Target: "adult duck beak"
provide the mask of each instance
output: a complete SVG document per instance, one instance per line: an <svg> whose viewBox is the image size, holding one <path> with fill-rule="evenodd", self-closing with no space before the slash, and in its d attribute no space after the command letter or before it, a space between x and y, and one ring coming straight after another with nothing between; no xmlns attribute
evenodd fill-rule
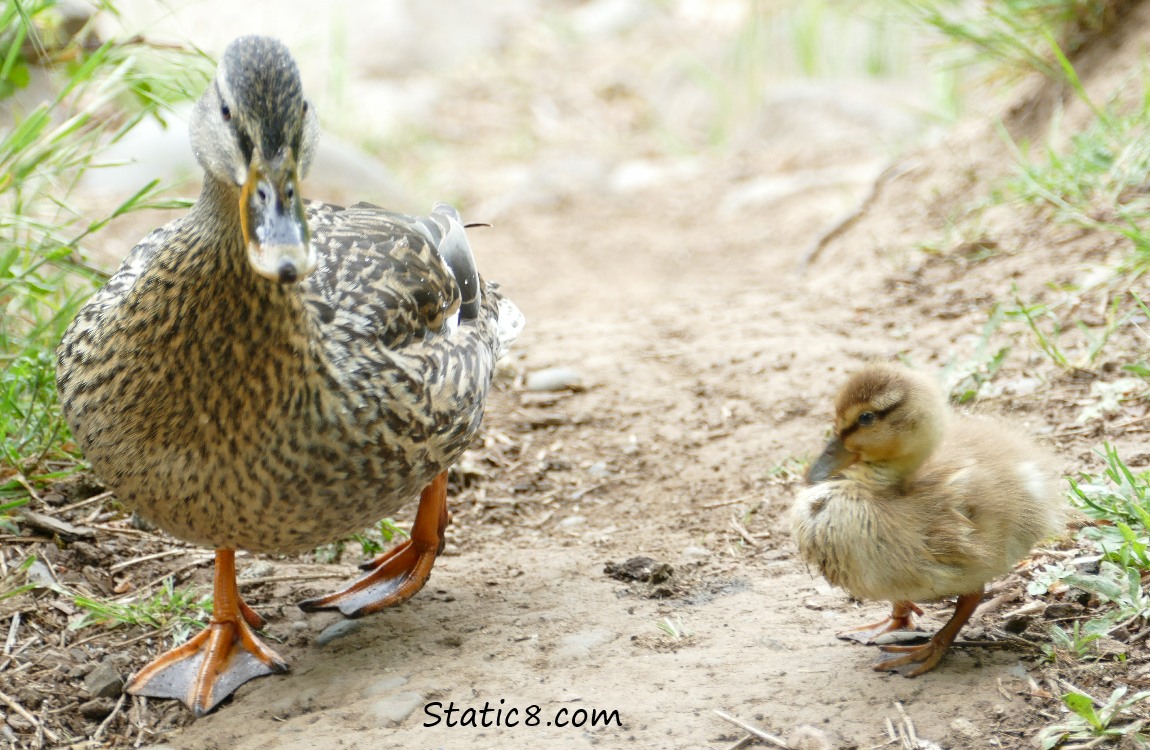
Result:
<svg viewBox="0 0 1150 750"><path fill-rule="evenodd" d="M252 158L247 178L240 191L240 213L243 236L250 263L256 272L267 279L285 284L298 282L312 273L317 265L317 254L311 240L299 187L298 166L290 147L279 157L269 163L257 152Z"/></svg>
<svg viewBox="0 0 1150 750"><path fill-rule="evenodd" d="M825 480L836 473L858 461L858 455L849 451L841 439L836 436L828 442L822 453L809 469L807 477L809 483L814 484Z"/></svg>

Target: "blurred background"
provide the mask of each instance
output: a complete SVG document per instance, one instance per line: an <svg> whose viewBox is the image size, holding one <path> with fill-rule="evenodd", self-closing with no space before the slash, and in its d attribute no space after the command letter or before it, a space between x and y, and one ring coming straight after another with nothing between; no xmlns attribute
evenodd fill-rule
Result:
<svg viewBox="0 0 1150 750"><path fill-rule="evenodd" d="M730 208L789 188L762 178L791 172L804 155L833 148L842 150L845 169L804 178L842 183L864 178L868 167L855 158L860 145L872 159L888 159L959 116L965 101L959 74L946 60L937 36L898 3L746 0L600 0L561 2L451 0L433 4L399 0L375 3L233 2L214 0L181 3L123 0L97 18L100 38L144 37L151 42L195 46L213 58L237 34L260 33L282 37L296 55L327 134L310 193L336 199L355 196L412 211L444 198L491 220L512 205L555 203L576 192L632 192L653 184L691 180L716 160L760 166L762 153L776 154L774 168L747 175L717 200ZM194 179L197 171L186 146L180 106L164 130L146 124L107 155L110 160L140 163L140 170L100 171L93 186L131 189L164 165L166 182Z"/></svg>
<svg viewBox="0 0 1150 750"><path fill-rule="evenodd" d="M480 0L272 1L0 0L0 541L0 621L10 617L0 668L0 694L42 708L47 730L101 747L104 730L139 743L190 721L176 705L121 713L123 695L80 690L98 660L117 678L143 659L147 638L177 640L205 618L206 555L143 532L89 474L55 406L55 346L77 310L143 235L186 210L200 187L185 120L228 41L246 33L277 35L293 50L324 129L306 197L423 212L439 199L494 227L470 233L480 266L525 312L529 323L495 389L483 436L452 474L454 523L436 589L368 625L342 661L312 647L328 622L300 620L290 582L257 588L276 636L291 640L302 668L291 684L260 680L246 709L235 705L186 731L182 747L204 747L263 732L242 747L268 747L288 729L310 742L314 719L349 737L376 708L377 649L424 695L511 695L545 671L555 679L530 700L566 701L573 691L643 707L635 746L740 747L702 707L728 706L784 728L832 716L854 747L880 747L908 713L946 747L1026 747L1042 725L1052 748L1065 738L1108 741L1106 722L1149 721L1150 447L1145 278L1150 264L1150 78L1146 77L1147 4L1120 0ZM1072 503L1098 523L1085 524L1003 581L983 622L1000 644L1031 627L1025 661L1003 649L931 682L874 683L869 669L844 670L829 620L859 613L795 562L785 514L829 417L829 390L842 372L872 358L899 358L936 371L953 401L1010 414L1058 450ZM663 560L684 576L671 598L634 596L605 581L603 560L641 553ZM278 572L330 575L343 543L298 558L251 561ZM25 510L102 530L86 548L29 523ZM373 747L427 745L417 721L373 735ZM14 747L33 747L37 723L11 713L0 729ZM691 687L641 692L618 680L619 664L653 685L680 674ZM346 543L365 554L393 540L393 522ZM75 708L59 708L59 674L70 675ZM41 572L40 558L70 566L72 580ZM559 613L523 624L522 610ZM168 554L189 558L172 578ZM506 747L498 733L476 747Z"/></svg>

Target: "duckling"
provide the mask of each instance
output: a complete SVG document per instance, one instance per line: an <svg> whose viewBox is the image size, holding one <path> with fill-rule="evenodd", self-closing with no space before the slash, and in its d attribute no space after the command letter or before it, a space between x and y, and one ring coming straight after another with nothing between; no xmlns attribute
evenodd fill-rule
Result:
<svg viewBox="0 0 1150 750"><path fill-rule="evenodd" d="M884 655L873 667L880 671L897 671L911 678L934 669L980 602L987 582L1010 571L1039 541L1060 531L1065 524L1066 502L1056 485L1057 477L1051 458L1015 429L999 419L952 414L938 386L925 375L895 364L871 364L849 378L836 397L834 436L808 472L809 486L800 493L792 509L792 533L804 560L817 568L828 581L860 599L889 600L893 608L887 619L837 634L869 644L882 634L912 627L914 614L923 614L914 602L957 596L953 617L922 646L883 646Z"/></svg>
<svg viewBox="0 0 1150 750"><path fill-rule="evenodd" d="M313 158L319 128L291 54L279 40L249 35L227 46L214 79L196 105L190 127L193 149L205 173L202 193L187 215L151 233L132 250L117 273L78 313L58 348L57 384L64 415L93 469L127 506L172 535L215 549L214 610L207 629L137 672L127 688L131 694L180 699L201 716L250 678L287 671L287 663L256 637L264 621L239 597L234 551L298 553L362 529L420 496L410 539L367 565L369 574L337 593L300 603L304 609L336 609L353 618L404 602L427 582L450 519L446 500L447 472L478 432L497 360L524 324L518 309L478 273L464 226L456 209L438 203L427 217L407 216L362 203L347 208L303 200L301 181Z"/></svg>

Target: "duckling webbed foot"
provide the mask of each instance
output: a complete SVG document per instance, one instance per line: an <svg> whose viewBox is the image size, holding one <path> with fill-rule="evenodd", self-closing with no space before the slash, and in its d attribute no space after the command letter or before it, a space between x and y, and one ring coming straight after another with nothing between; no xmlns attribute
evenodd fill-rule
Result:
<svg viewBox="0 0 1150 750"><path fill-rule="evenodd" d="M958 597L954 614L947 622L925 645L893 645L880 647L884 654L872 667L877 671L895 671L906 677L916 677L933 669L940 661L955 639L958 633L969 619L981 601L982 595L981 591L976 594L966 594Z"/></svg>
<svg viewBox="0 0 1150 750"><path fill-rule="evenodd" d="M239 598L235 577L234 550L216 550L213 616L207 628L185 643L161 655L133 676L127 688L128 692L135 695L182 700L198 717L210 711L242 684L256 677L287 672L289 666L278 654L263 644L253 631L264 626L264 620Z"/></svg>
<svg viewBox="0 0 1150 750"><path fill-rule="evenodd" d="M304 600L297 605L305 611L337 609L346 617L357 618L406 601L423 587L429 578L438 553L442 551L445 541L445 530L451 519L446 502L447 472L439 474L422 493L410 539L362 566L371 572L345 588L327 596Z"/></svg>
<svg viewBox="0 0 1150 750"><path fill-rule="evenodd" d="M922 615L922 610L912 602L906 601L892 602L891 614L882 621L838 632L835 637L846 640L854 640L867 645L873 644L876 638L887 633L905 630L914 629L914 614Z"/></svg>

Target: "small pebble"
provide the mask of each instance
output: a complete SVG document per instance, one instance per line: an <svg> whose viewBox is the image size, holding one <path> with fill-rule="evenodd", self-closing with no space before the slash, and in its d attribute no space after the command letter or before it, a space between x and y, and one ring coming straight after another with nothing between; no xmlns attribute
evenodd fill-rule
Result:
<svg viewBox="0 0 1150 750"><path fill-rule="evenodd" d="M525 384L526 391L560 391L564 390L581 391L585 389L582 375L573 369L564 367L555 367L539 370L528 374Z"/></svg>
<svg viewBox="0 0 1150 750"><path fill-rule="evenodd" d="M125 671L130 673L136 662L132 654L126 651L120 651L116 652L111 652L104 656L103 662L123 672Z"/></svg>
<svg viewBox="0 0 1150 750"><path fill-rule="evenodd" d="M156 526L137 512L133 512L130 519L130 522L133 527L139 530L148 532L155 531Z"/></svg>
<svg viewBox="0 0 1150 750"><path fill-rule="evenodd" d="M118 671L112 665L105 663L99 663L84 679L84 684L89 694L96 698L117 698L122 692L123 680Z"/></svg>
<svg viewBox="0 0 1150 750"><path fill-rule="evenodd" d="M383 699L375 703L369 711L380 723L395 725L400 724L414 712L417 707L421 707L424 703L424 697L421 693L410 691L404 691Z"/></svg>
<svg viewBox="0 0 1150 750"><path fill-rule="evenodd" d="M610 577L622 581L631 581L655 584L663 583L671 579L674 574L674 569L671 565L656 560L647 556L635 556L621 563L609 561L604 565L604 573Z"/></svg>
<svg viewBox="0 0 1150 750"><path fill-rule="evenodd" d="M1014 635L1018 635L1026 631L1029 626L1033 622L1033 618L1026 616L1017 616L1006 619L1002 626L1003 630Z"/></svg>
<svg viewBox="0 0 1150 750"><path fill-rule="evenodd" d="M104 562L105 555L99 548L92 544L78 541L71 544L67 547L73 552L78 563L88 566L99 566Z"/></svg>
<svg viewBox="0 0 1150 750"><path fill-rule="evenodd" d="M110 698L95 698L80 705L78 711L87 719L96 721L101 720L108 716L113 710L115 706L115 702Z"/></svg>
<svg viewBox="0 0 1150 750"><path fill-rule="evenodd" d="M255 560L244 568L239 574L238 577L245 580L269 577L275 574L276 570L274 564L266 560Z"/></svg>
<svg viewBox="0 0 1150 750"><path fill-rule="evenodd" d="M602 478L609 477L612 473L605 462L600 461L592 464L588 467L588 473L594 476Z"/></svg>
<svg viewBox="0 0 1150 750"><path fill-rule="evenodd" d="M317 636L316 641L317 645L324 646L336 640L352 634L360 630L363 626L361 622L354 620L341 620L327 627Z"/></svg>
<svg viewBox="0 0 1150 750"><path fill-rule="evenodd" d="M975 740L981 737L982 733L976 725L971 721L963 717L959 717L950 722L951 730L965 739L970 740Z"/></svg>

